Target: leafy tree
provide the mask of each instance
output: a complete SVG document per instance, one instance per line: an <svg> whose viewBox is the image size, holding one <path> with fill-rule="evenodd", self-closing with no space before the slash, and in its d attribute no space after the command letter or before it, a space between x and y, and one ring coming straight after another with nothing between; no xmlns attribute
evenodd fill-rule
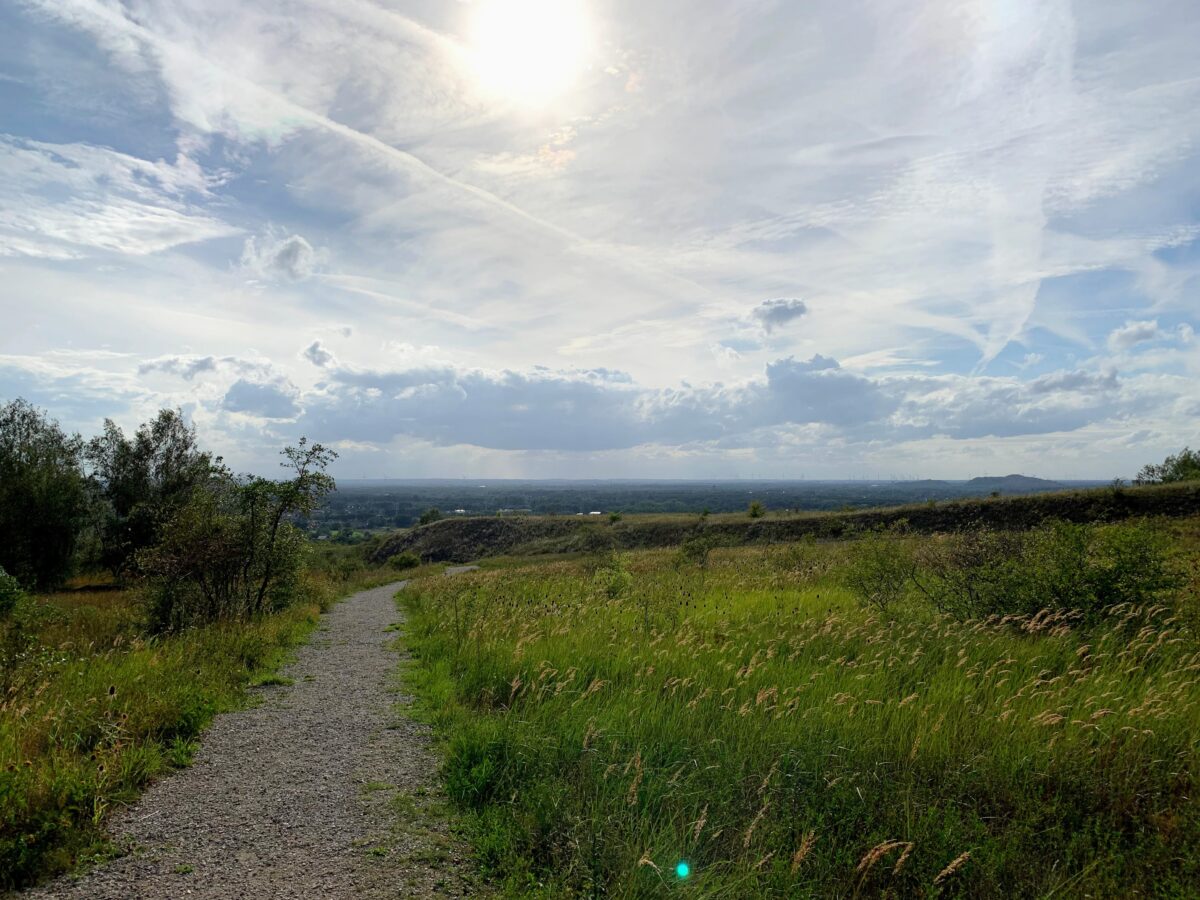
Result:
<svg viewBox="0 0 1200 900"><path fill-rule="evenodd" d="M195 430L186 423L180 411L163 409L152 422L145 424L129 439L112 420L106 420L103 434L91 440L86 447L86 456L92 467L92 475L104 503L100 526L100 562L117 575L136 568L137 553L158 542L163 527L173 514L189 500L194 490L214 476L221 461L198 447Z"/></svg>
<svg viewBox="0 0 1200 900"><path fill-rule="evenodd" d="M286 606L292 599L306 548L305 537L292 520L310 515L335 485L325 469L337 455L334 451L302 439L297 447L289 447L282 451L292 477L282 482L258 477L238 479L222 468L210 481L196 488L163 529L161 543L140 553L138 563L152 576L154 587L150 612L151 626L163 632L220 620L244 620Z"/></svg>
<svg viewBox="0 0 1200 900"><path fill-rule="evenodd" d="M1142 485L1200 480L1200 451L1194 451L1186 447L1180 453L1168 456L1162 464L1151 464L1144 466L1135 479L1135 484Z"/></svg>
<svg viewBox="0 0 1200 900"><path fill-rule="evenodd" d="M57 586L70 574L79 537L87 523L89 504L86 484L80 464L82 441L77 435L68 436L55 421L27 402L19 398L0 408L0 565L25 586L43 590Z"/></svg>
<svg viewBox="0 0 1200 900"><path fill-rule="evenodd" d="M423 512L419 518L418 524L424 526L438 521L443 517L441 511L435 507L431 507Z"/></svg>
<svg viewBox="0 0 1200 900"><path fill-rule="evenodd" d="M748 511L748 516L753 519L764 517L766 511L765 507L762 502L758 500L754 500L749 504Z"/></svg>

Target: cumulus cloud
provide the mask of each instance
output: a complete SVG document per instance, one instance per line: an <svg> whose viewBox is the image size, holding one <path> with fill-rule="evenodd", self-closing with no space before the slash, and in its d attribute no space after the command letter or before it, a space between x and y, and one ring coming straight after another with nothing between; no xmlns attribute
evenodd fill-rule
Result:
<svg viewBox="0 0 1200 900"><path fill-rule="evenodd" d="M1108 347L1115 351L1128 350L1139 344L1159 339L1162 335L1157 320L1133 321L1131 320L1114 330L1108 337Z"/></svg>
<svg viewBox="0 0 1200 900"><path fill-rule="evenodd" d="M246 268L264 277L292 280L303 280L313 273L317 260L316 251L302 235L292 234L278 238L271 235L249 237L244 244L241 263Z"/></svg>
<svg viewBox="0 0 1200 900"><path fill-rule="evenodd" d="M841 369L835 360L817 355L808 360L782 359L768 366L764 376L732 387L720 384L659 390L638 387L627 374L604 369L557 371L537 367L530 372L465 370L444 366L385 372L335 368L320 392L306 398L303 422L305 429L337 439L386 442L401 434L441 444L468 444L497 449L603 450L627 448L649 443L674 443L718 439L774 425L816 423L857 426L886 417L898 404L875 382Z"/></svg>
<svg viewBox="0 0 1200 900"><path fill-rule="evenodd" d="M228 411L242 413L269 419L289 419L294 417L300 412L295 388L286 381L260 382L239 379L227 390L222 401L222 408Z"/></svg>
<svg viewBox="0 0 1200 900"><path fill-rule="evenodd" d="M318 367L326 367L336 362L336 358L332 352L325 348L320 340L315 340L302 352L302 356L314 365Z"/></svg>
<svg viewBox="0 0 1200 900"><path fill-rule="evenodd" d="M751 316L758 324L765 333L769 334L804 316L808 313L808 305L801 299L775 299L765 301L752 311Z"/></svg>

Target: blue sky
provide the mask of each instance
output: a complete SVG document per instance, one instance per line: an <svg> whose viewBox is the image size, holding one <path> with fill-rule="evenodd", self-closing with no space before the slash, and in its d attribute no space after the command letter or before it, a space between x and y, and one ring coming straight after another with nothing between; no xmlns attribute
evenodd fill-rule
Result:
<svg viewBox="0 0 1200 900"><path fill-rule="evenodd" d="M0 10L0 400L23 395L87 434L109 417L130 428L164 406L181 406L211 444L242 470L270 471L279 446L303 434L338 448L340 475L572 477L902 476L950 478L1017 471L1062 479L1125 476L1200 437L1200 12L1192 0L1146 5L1128 0L815 0L811 2L572 0L262 0L16 0Z"/></svg>

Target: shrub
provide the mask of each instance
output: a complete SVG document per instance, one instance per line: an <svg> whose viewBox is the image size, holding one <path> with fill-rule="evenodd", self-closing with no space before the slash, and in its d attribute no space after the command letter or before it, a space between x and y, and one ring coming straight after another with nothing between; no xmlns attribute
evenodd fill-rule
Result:
<svg viewBox="0 0 1200 900"><path fill-rule="evenodd" d="M12 612L22 594L20 586L15 578L7 574L4 569L0 566L0 621L6 619Z"/></svg>
<svg viewBox="0 0 1200 900"><path fill-rule="evenodd" d="M906 594L914 574L915 565L912 551L900 537L902 528L896 527L889 531L873 530L855 542L843 577L846 587L864 604L874 607L886 615Z"/></svg>
<svg viewBox="0 0 1200 900"><path fill-rule="evenodd" d="M632 577L622 556L615 551L606 555L597 566L594 572L592 580L593 586L604 596L610 599L615 599L625 596L629 591L632 585Z"/></svg>
<svg viewBox="0 0 1200 900"><path fill-rule="evenodd" d="M435 507L431 507L422 513L419 518L418 524L424 526L440 520L443 516L439 509Z"/></svg>
<svg viewBox="0 0 1200 900"><path fill-rule="evenodd" d="M406 551L391 557L388 564L394 569L401 571L419 567L421 564L421 559L417 554Z"/></svg>
<svg viewBox="0 0 1200 900"><path fill-rule="evenodd" d="M749 504L748 511L748 516L753 519L764 517L766 511L765 507L761 501L755 500Z"/></svg>
<svg viewBox="0 0 1200 900"><path fill-rule="evenodd" d="M677 551L675 561L677 567L693 565L701 569L707 568L710 553L716 542L713 535L701 529L697 529L694 533L684 540Z"/></svg>
<svg viewBox="0 0 1200 900"><path fill-rule="evenodd" d="M1168 456L1161 464L1144 466L1135 479L1135 484L1141 485L1200 480L1200 452L1185 447L1180 453Z"/></svg>
<svg viewBox="0 0 1200 900"><path fill-rule="evenodd" d="M324 469L337 455L319 444L308 446L302 438L298 447L285 448L286 466L295 473L291 480L278 482L260 478L237 480L227 473L198 489L164 528L160 545L141 553L139 563L152 577L150 625L156 631L168 631L225 619L243 620L286 607L292 601L306 548L305 536L288 520L310 514L335 485Z"/></svg>
<svg viewBox="0 0 1200 900"><path fill-rule="evenodd" d="M1159 599L1178 582L1168 563L1166 539L1146 522L1102 527L1053 521L1023 534L980 529L934 540L919 550L911 579L919 590L938 610L960 619L1009 614L1031 615L1043 610L1079 612L1086 621L1095 621L1109 608L1123 603L1144 604Z"/></svg>

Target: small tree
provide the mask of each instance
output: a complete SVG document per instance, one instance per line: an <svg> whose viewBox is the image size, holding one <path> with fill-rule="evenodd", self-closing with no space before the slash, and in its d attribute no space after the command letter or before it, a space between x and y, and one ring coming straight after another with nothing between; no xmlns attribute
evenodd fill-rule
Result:
<svg viewBox="0 0 1200 900"><path fill-rule="evenodd" d="M766 509L762 502L758 500L754 500L749 504L748 511L748 516L753 519L760 518L766 514Z"/></svg>
<svg viewBox="0 0 1200 900"><path fill-rule="evenodd" d="M78 540L89 519L89 499L80 463L82 440L76 435L68 436L54 420L24 400L18 399L0 408L0 565L25 586L42 590L57 586L71 574Z"/></svg>
<svg viewBox="0 0 1200 900"><path fill-rule="evenodd" d="M422 513L418 520L418 524L424 526L439 521L442 517L441 511L435 507L431 507Z"/></svg>
<svg viewBox="0 0 1200 900"><path fill-rule="evenodd" d="M247 619L287 605L292 600L305 549L304 536L291 520L310 515L335 484L324 470L337 454L333 451L302 439L297 447L285 448L283 465L293 473L288 481L276 481L263 478L236 479L225 470L204 486L197 488L164 528L161 544L140 553L139 562L154 578L150 619L155 630L171 630L223 619Z"/></svg>
<svg viewBox="0 0 1200 900"><path fill-rule="evenodd" d="M1162 464L1144 466L1135 479L1135 484L1142 485L1200 480L1200 451L1193 451L1186 447L1177 454L1169 455Z"/></svg>
<svg viewBox="0 0 1200 900"><path fill-rule="evenodd" d="M116 575L136 569L137 554L158 542L163 526L180 507L190 499L194 490L217 474L220 460L199 449L194 428L187 425L180 411L163 409L153 421L142 426L131 439L111 420L105 420L104 433L88 442L85 455L92 467L92 476L103 502L100 528L100 562Z"/></svg>

